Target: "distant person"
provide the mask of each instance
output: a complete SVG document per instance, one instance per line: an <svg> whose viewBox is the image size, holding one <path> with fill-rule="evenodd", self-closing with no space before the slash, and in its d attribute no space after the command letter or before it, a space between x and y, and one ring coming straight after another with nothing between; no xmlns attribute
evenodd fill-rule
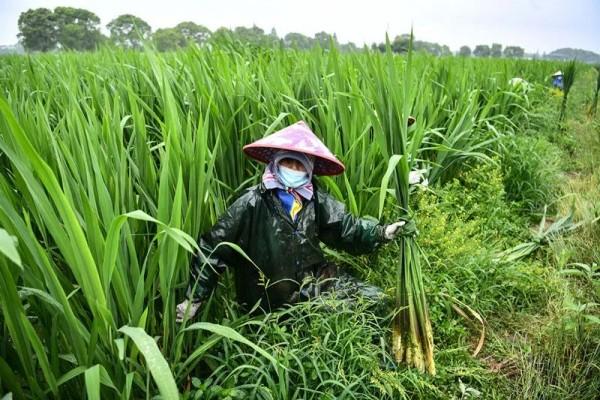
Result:
<svg viewBox="0 0 600 400"><path fill-rule="evenodd" d="M563 90L563 74L560 70L552 74L552 83L553 87L559 89L559 90Z"/></svg>
<svg viewBox="0 0 600 400"><path fill-rule="evenodd" d="M361 282L325 260L320 243L355 254L373 252L380 244L391 241L402 231L408 232L412 224L405 225L406 220L385 225L366 219L358 218L347 212L343 203L336 200L313 181L313 175L336 175L344 172L345 167L314 134L304 122L300 121L242 148L247 155L259 161L267 163L260 184L250 188L227 209L210 231L201 236L199 243L201 252L193 257L187 299L177 306L177 320L182 321L186 312L188 317L194 316L200 305L213 292L219 276L227 266L233 267L238 301L248 309L259 303L259 309L268 312L284 305L314 298L326 292L335 292L339 298L349 298L355 295L363 296L378 302L384 298L381 289ZM250 257L254 265L234 250L221 242L234 242Z"/></svg>

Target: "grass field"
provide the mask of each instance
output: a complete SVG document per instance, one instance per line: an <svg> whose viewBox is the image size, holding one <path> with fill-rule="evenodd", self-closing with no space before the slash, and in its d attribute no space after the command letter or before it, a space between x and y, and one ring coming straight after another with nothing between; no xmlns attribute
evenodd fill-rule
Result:
<svg viewBox="0 0 600 400"><path fill-rule="evenodd" d="M298 399L450 399L593 399L600 390L600 132L600 120L589 112L597 82L595 68L579 64L563 122L558 120L563 96L547 86L556 63L526 60L443 58L414 53L409 66L405 56L367 51L340 53L336 50L243 49L233 45L211 49L190 48L172 53L103 51L85 54L69 53L0 57L0 329L0 395L10 393L16 398L99 398ZM427 169L428 185L412 186L405 199L418 226L423 280L433 330L436 377L396 364L390 350L391 315L375 313L359 300L352 306L334 299L300 304L267 316L249 318L235 304L231 275L225 277L196 320L175 324L175 305L184 298L190 256L199 233L205 232L243 189L257 182L262 167L243 156L241 146L298 120L304 119L348 168L344 175L319 181L354 214L392 221L400 214L400 193L384 186L390 159L402 149L406 161L401 170ZM329 258L394 296L401 246L391 243L376 254L357 257L327 249ZM418 121L410 130L404 125L409 114ZM512 77L523 77L529 84L508 84ZM561 223L560 235L548 234Z"/></svg>

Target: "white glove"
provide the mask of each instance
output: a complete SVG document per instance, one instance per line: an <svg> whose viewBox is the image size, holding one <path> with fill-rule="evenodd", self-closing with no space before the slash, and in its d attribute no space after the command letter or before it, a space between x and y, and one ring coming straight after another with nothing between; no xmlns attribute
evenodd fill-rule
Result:
<svg viewBox="0 0 600 400"><path fill-rule="evenodd" d="M385 229L384 234L385 239L390 240L394 239L401 230L401 227L407 223L404 221L399 221L394 223L387 225Z"/></svg>
<svg viewBox="0 0 600 400"><path fill-rule="evenodd" d="M428 186L428 179L424 177L428 173L428 169L417 169L419 170L414 170L409 172L409 184L411 185L420 184L423 186Z"/></svg>
<svg viewBox="0 0 600 400"><path fill-rule="evenodd" d="M187 299L181 303L177 305L176 310L176 322L183 322L185 316L189 319L195 316L201 304L200 302L191 302Z"/></svg>

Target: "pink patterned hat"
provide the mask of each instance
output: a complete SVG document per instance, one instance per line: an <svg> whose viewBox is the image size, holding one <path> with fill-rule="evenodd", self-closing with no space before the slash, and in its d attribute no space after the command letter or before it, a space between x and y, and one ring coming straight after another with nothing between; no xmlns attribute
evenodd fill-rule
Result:
<svg viewBox="0 0 600 400"><path fill-rule="evenodd" d="M315 156L315 161L313 174L318 175L337 175L343 173L345 169L344 165L339 161L323 143L310 129L304 121L298 121L298 122L243 147L243 151L249 156L259 161L266 163L270 162L274 153L280 150L288 150L300 152L310 155Z"/></svg>

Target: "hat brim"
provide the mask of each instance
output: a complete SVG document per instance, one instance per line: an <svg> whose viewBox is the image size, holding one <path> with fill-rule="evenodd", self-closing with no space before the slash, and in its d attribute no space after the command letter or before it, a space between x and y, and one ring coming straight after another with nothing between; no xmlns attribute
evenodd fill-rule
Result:
<svg viewBox="0 0 600 400"><path fill-rule="evenodd" d="M327 175L325 176L339 175L345 171L345 166L336 159L332 159L324 157L322 155L307 151L304 151L304 153L315 157L313 175ZM252 143L243 147L243 150L246 155L258 161L265 163L269 163L273 158L274 153L281 150L292 151L299 151L295 148L282 146L271 146L269 147L257 145Z"/></svg>

